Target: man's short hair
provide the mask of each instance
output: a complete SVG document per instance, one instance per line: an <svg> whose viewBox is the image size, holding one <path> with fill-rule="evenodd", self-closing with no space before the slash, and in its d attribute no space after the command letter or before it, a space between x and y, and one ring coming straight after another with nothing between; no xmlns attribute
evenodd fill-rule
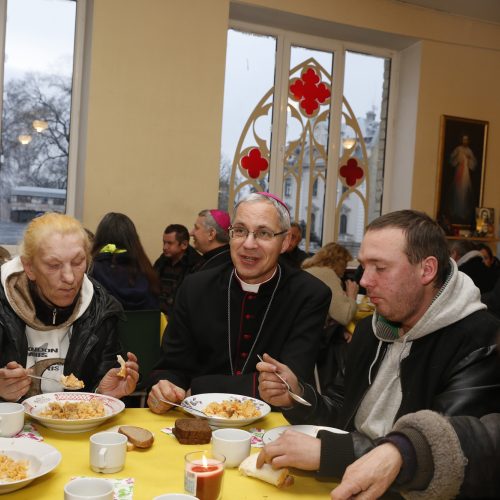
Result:
<svg viewBox="0 0 500 500"><path fill-rule="evenodd" d="M212 215L209 209L206 209L199 212L198 216L203 217L203 223L204 227L208 230L213 229L215 230L215 237L216 241L223 244L227 244L229 241L229 233L219 225Z"/></svg>
<svg viewBox="0 0 500 500"><path fill-rule="evenodd" d="M394 227L402 230L405 236L406 243L404 251L408 259L411 264L416 264L431 256L437 258L438 268L434 284L439 289L444 283L451 270L450 255L444 232L436 221L423 212L412 210L400 210L383 215L373 221L367 226L366 231L377 230Z"/></svg>
<svg viewBox="0 0 500 500"><path fill-rule="evenodd" d="M190 242L189 241L190 238L188 229L184 225L178 224L169 224L165 229L164 234L176 233L175 234L176 241L180 244L186 241Z"/></svg>
<svg viewBox="0 0 500 500"><path fill-rule="evenodd" d="M289 230L291 226L289 210L281 203L272 197L268 196L258 193L252 193L241 200L235 205L233 212L233 221L234 219L238 208L241 204L246 203L265 202L274 206L278 214L279 220L280 230L285 231Z"/></svg>
<svg viewBox="0 0 500 500"><path fill-rule="evenodd" d="M489 259L493 259L493 253L489 245L483 243L479 243L478 245L477 243L477 249L480 250L485 250L488 255Z"/></svg>

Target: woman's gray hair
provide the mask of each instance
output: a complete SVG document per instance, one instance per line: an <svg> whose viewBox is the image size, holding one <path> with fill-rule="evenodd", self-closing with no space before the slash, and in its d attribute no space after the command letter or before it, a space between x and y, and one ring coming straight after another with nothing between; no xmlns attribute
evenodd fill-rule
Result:
<svg viewBox="0 0 500 500"><path fill-rule="evenodd" d="M222 228L217 222L211 214L209 209L206 209L199 212L198 216L203 217L203 225L207 230L214 229L216 233L215 237L216 241L220 242L225 244L229 242L229 233Z"/></svg>
<svg viewBox="0 0 500 500"><path fill-rule="evenodd" d="M256 193L252 193L241 200L234 206L233 215L232 219L234 220L237 210L240 205L244 203L248 203L265 202L272 205L276 210L278 214L280 228L283 232L289 230L291 226L290 215L288 210L285 205L284 205L272 197L264 194Z"/></svg>

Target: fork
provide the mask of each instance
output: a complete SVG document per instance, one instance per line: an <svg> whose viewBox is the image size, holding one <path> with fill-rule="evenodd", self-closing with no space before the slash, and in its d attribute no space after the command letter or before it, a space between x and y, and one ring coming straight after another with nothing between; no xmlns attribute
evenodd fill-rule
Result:
<svg viewBox="0 0 500 500"><path fill-rule="evenodd" d="M291 390L291 387L287 381L276 371L273 373L284 383L291 398L303 405L308 406L313 406L309 402ZM262 357L258 354L257 355L258 359L262 362L265 362Z"/></svg>
<svg viewBox="0 0 500 500"><path fill-rule="evenodd" d="M181 408L189 410L200 413L203 417L207 418L211 418L212 417L201 410L200 410L189 405L175 403L166 399L158 398L158 400L167 404Z"/></svg>

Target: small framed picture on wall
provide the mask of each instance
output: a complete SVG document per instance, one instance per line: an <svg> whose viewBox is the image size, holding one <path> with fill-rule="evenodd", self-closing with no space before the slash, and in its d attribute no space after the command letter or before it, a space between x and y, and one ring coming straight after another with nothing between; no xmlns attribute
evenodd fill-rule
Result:
<svg viewBox="0 0 500 500"><path fill-rule="evenodd" d="M494 208L478 207L476 210L476 232L477 236L484 237L494 237Z"/></svg>

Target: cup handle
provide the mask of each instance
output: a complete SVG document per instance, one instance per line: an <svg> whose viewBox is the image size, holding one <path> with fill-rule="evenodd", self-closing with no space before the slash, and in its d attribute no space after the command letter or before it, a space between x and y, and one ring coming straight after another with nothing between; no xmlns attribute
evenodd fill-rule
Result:
<svg viewBox="0 0 500 500"><path fill-rule="evenodd" d="M107 448L100 448L98 456L99 468L104 468L105 466L105 456L107 452Z"/></svg>

